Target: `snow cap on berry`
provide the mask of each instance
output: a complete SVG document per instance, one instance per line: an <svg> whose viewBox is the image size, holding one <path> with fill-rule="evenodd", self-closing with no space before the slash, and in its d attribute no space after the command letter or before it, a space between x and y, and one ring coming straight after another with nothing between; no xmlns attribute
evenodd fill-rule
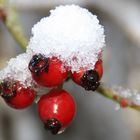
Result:
<svg viewBox="0 0 140 140"><path fill-rule="evenodd" d="M8 63L7 67L6 67L2 70L0 72L0 81L3 81L4 79L8 79L20 81L20 83L26 86L31 86L32 80L31 74L29 70L28 69L28 65L31 58L31 55L26 54L28 53L24 53L19 55L15 58L11 58L9 62Z"/></svg>
<svg viewBox="0 0 140 140"><path fill-rule="evenodd" d="M98 59L100 53L101 53L105 43L105 39L103 26L100 25L96 15L93 15L92 13L85 9L75 5L68 5L64 6L61 6L57 7L53 10L50 11L50 16L42 19L36 24L34 26L32 29L32 37L30 40L27 50L27 52L40 53L46 56L47 57L52 57L54 56L60 58L64 63L64 64L68 66L72 72L80 70L80 68L93 69L95 64Z"/></svg>

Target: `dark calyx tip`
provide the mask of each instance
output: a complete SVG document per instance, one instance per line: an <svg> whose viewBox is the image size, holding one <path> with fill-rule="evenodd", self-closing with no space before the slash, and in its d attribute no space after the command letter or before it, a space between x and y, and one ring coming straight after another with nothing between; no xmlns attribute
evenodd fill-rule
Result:
<svg viewBox="0 0 140 140"><path fill-rule="evenodd" d="M98 87L100 84L99 80L99 76L97 72L93 70L89 70L85 72L81 79L81 86L85 88L85 90L90 90L95 91Z"/></svg>
<svg viewBox="0 0 140 140"><path fill-rule="evenodd" d="M58 133L61 128L61 124L57 119L53 118L48 120L47 120L45 124L44 125L44 126L46 130L50 130L52 134L57 135L55 134L59 134Z"/></svg>
<svg viewBox="0 0 140 140"><path fill-rule="evenodd" d="M0 85L1 89L1 96L5 99L7 100L11 98L12 97L16 96L16 83L12 81L8 80L3 80L5 81L2 81Z"/></svg>
<svg viewBox="0 0 140 140"><path fill-rule="evenodd" d="M48 58L47 58L41 54L36 54L38 55L34 55L31 60L28 67L30 71L36 74L37 75L41 72L46 71L47 72L48 71L48 67L49 63L48 62Z"/></svg>

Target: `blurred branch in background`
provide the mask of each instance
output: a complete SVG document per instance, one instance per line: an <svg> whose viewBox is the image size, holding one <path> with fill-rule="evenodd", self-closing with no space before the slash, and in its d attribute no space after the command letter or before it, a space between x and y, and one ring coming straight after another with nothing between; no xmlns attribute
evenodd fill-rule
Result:
<svg viewBox="0 0 140 140"><path fill-rule="evenodd" d="M3 22L11 34L14 38L21 48L25 49L27 45L27 40L24 34L20 24L18 20L18 18L16 10L14 6L12 6L8 5L6 0L1 0L0 3L0 17Z"/></svg>
<svg viewBox="0 0 140 140"><path fill-rule="evenodd" d="M112 89L105 86L103 86L101 85L97 90L99 94L100 94L107 98L117 102L118 103L119 103L122 108L124 108L129 107L134 109L140 111L140 105L135 103L133 100L139 100L139 97L137 96L136 95L132 101L132 97L133 95L131 94L134 94L132 91L128 92L127 89L123 91L124 90L120 90L120 93L116 93L116 91ZM123 92L125 92L125 95L124 97L120 95L124 94ZM118 87L117 87L118 89L120 88ZM131 95L131 99L130 97Z"/></svg>

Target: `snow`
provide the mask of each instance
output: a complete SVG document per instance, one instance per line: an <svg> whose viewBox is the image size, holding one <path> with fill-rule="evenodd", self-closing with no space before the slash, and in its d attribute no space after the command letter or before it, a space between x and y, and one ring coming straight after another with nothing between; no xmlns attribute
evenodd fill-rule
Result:
<svg viewBox="0 0 140 140"><path fill-rule="evenodd" d="M114 95L118 95L120 97L127 99L133 103L137 105L140 105L140 92L136 90L132 90L123 88L123 87L116 86L112 88L112 89L114 93Z"/></svg>
<svg viewBox="0 0 140 140"><path fill-rule="evenodd" d="M8 63L7 67L0 71L0 81L1 81L6 78L13 80L21 81L20 82L20 83L27 86L31 86L32 80L33 82L31 75L31 74L28 68L28 65L31 58L31 56L26 53L24 53L19 55L15 58L11 58L9 62Z"/></svg>
<svg viewBox="0 0 140 140"><path fill-rule="evenodd" d="M102 52L102 48L104 47L104 30L102 26L100 25L96 15L94 15L87 10L78 6L74 5L65 5L67 6L62 6L56 7L56 9L50 11L50 16L42 19L36 24L34 26L32 29L32 35L33 35L29 43L27 50L29 50L35 53L39 53L43 54L47 57L50 57L55 56L62 60L64 64L68 66L72 72L80 70L80 68L93 69L96 62L98 58L99 53Z"/></svg>
<svg viewBox="0 0 140 140"><path fill-rule="evenodd" d="M68 5L62 6L57 7L53 10L50 11L50 16L42 18L38 23L33 26L32 31L32 36L28 45L25 53L19 55L15 58L10 59L7 65L4 69L0 71L0 81L6 78L10 78L11 79L20 81L23 85L27 86L31 86L35 83L32 78L31 74L28 68L28 65L33 55L41 53L47 57L51 57L55 56L62 60L64 65L68 66L72 72L80 70L80 68L93 69L96 62L102 51L102 49L105 45L105 39L103 26L100 25L96 15L94 15L87 10L78 6L74 5Z"/></svg>

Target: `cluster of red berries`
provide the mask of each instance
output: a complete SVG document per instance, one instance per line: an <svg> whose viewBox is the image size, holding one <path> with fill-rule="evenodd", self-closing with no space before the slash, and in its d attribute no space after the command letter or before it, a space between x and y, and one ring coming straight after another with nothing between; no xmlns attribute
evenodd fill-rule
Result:
<svg viewBox="0 0 140 140"><path fill-rule="evenodd" d="M38 102L38 111L40 118L43 122L45 124L45 128L51 131L54 135L58 133L67 127L73 119L76 111L76 107L74 99L68 92L62 89L58 88L68 77L69 72L70 73L73 80L73 81L87 90L92 90L92 91L96 90L100 83L100 80L102 76L103 72L102 64L102 60L100 59L96 62L95 67L95 68L91 70L87 70L81 69L81 70L77 72L73 72L73 73L68 71L66 67L63 67L63 71L62 68L63 64L57 57L47 58L41 54L38 54L33 56L30 62L28 67L32 75L32 77L36 83L42 86L49 87L53 88L50 92L45 94L41 96ZM19 81L8 79L4 79L1 83L0 85L1 95L7 104L12 107L18 109L22 109L27 107L31 105L33 102L36 96L36 91L31 87L24 87Z"/></svg>

